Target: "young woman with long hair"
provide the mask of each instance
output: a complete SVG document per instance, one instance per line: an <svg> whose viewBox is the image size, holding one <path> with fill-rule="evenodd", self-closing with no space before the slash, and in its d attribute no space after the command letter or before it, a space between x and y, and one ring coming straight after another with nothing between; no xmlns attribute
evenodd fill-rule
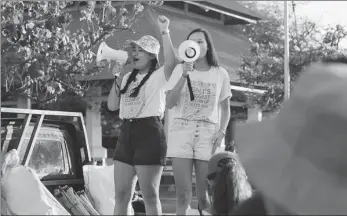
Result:
<svg viewBox="0 0 347 216"><path fill-rule="evenodd" d="M175 182L177 199L177 214L181 215L185 215L191 201L192 195L192 170L194 165L198 195L199 208L203 209L207 209L209 205L207 190L207 186L205 181L208 169L207 166L209 160L219 146L221 145L225 135L230 116L230 104L229 100L231 96L229 75L226 70L220 66L213 44L210 34L205 29L199 28L194 30L188 35L187 39L192 40L198 43L200 47L200 57L193 63L186 63L178 64L174 70L170 79L165 88L167 94L166 99L167 106L170 110L170 118L172 122L170 125L168 137L168 157L172 158L172 164Z"/></svg>
<svg viewBox="0 0 347 216"><path fill-rule="evenodd" d="M143 36L137 41L131 41L131 50L128 51L133 60L134 70L126 74L122 74L116 80L110 92L108 99L108 107L111 111L120 110L120 117L122 120L121 131L116 148L114 157L115 207L115 215L125 215L130 214L130 204L137 178L140 186L146 209L146 214L151 215L161 215L162 211L159 196L159 188L162 172L166 162L167 144L163 126L161 120L163 117L165 109L165 101L164 86L171 74L175 66L175 60L173 48L168 29L169 21L165 16L159 16L158 22L162 35L164 50L165 63L163 67L159 68L159 64L158 57L160 49L159 41L153 37L148 35Z"/></svg>
<svg viewBox="0 0 347 216"><path fill-rule="evenodd" d="M244 169L238 159L236 154L231 152L221 152L214 155L210 160L208 164L208 172L207 181L209 186L211 197L211 210L212 215L230 215L235 208L242 202L248 199L252 196L252 188L249 182Z"/></svg>

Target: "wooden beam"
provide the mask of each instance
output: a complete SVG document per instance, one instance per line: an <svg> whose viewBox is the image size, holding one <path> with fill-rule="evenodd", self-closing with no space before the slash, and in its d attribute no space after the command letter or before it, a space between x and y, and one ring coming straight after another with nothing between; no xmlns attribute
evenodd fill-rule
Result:
<svg viewBox="0 0 347 216"><path fill-rule="evenodd" d="M230 106L237 107L243 107L247 106L247 103L246 102L242 102L234 101L231 100L230 102Z"/></svg>
<svg viewBox="0 0 347 216"><path fill-rule="evenodd" d="M230 85L230 88L234 90L245 92L249 92L253 93L264 94L266 91L267 90L253 89L245 87L238 86L232 85Z"/></svg>
<svg viewBox="0 0 347 216"><path fill-rule="evenodd" d="M82 127L83 131L83 136L85 140L87 151L88 162L89 161L91 161L91 154L89 144L89 140L87 134L86 126L84 120L84 119L82 116L80 119L80 127Z"/></svg>

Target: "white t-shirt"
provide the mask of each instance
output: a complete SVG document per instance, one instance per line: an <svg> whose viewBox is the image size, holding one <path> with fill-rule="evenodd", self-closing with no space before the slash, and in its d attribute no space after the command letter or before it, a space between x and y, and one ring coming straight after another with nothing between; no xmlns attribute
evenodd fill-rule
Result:
<svg viewBox="0 0 347 216"><path fill-rule="evenodd" d="M191 120L203 120L218 124L220 121L220 102L232 96L230 89L230 82L228 73L223 67L211 67L210 71L192 71L189 76L190 78L195 99L191 102L187 82L187 81L181 92L181 96L177 105L170 110L171 119L180 118ZM183 74L182 64L177 65L165 87L165 92L173 89Z"/></svg>
<svg viewBox="0 0 347 216"><path fill-rule="evenodd" d="M121 95L120 104L120 115L119 115L121 119L140 118L155 116L163 117L165 110L165 98L164 87L167 82L165 76L163 66L161 68L153 72L149 78L146 82L141 88L137 96L138 97L130 97L132 90L138 86L146 74L138 74L135 81L131 82L128 88L126 93ZM121 86L121 89L123 89L131 73L132 72L128 72L123 78Z"/></svg>

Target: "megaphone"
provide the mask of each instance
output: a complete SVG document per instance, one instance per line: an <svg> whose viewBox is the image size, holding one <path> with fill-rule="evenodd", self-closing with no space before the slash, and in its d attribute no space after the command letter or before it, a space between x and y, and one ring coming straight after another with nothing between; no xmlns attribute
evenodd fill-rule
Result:
<svg viewBox="0 0 347 216"><path fill-rule="evenodd" d="M128 58L128 53L125 51L121 50L117 50L113 49L108 46L107 46L105 42L102 42L99 47L98 50L96 58L97 63L98 63L103 60L114 61L121 63L121 64L125 64Z"/></svg>
<svg viewBox="0 0 347 216"><path fill-rule="evenodd" d="M197 60L199 58L200 54L200 47L195 41L189 40L185 40L187 41L182 42L179 47L178 50L179 57L185 62L193 62Z"/></svg>

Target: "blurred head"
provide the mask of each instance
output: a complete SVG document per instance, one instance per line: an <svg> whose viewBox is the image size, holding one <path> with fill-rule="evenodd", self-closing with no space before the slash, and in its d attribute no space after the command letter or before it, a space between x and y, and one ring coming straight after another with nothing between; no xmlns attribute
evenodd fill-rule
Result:
<svg viewBox="0 0 347 216"><path fill-rule="evenodd" d="M214 155L210 160L208 165L209 171L207 178L207 180L212 198L211 201L212 205L212 209L213 215L223 215L230 214L234 208L240 204L240 202L246 200L252 196L252 190L251 186L248 181L244 170L237 157L235 153L229 152L221 152Z"/></svg>
<svg viewBox="0 0 347 216"><path fill-rule="evenodd" d="M219 62L213 43L212 38L208 31L202 28L198 28L194 30L188 35L187 40L192 40L198 43L200 47L200 55L198 59L198 60L201 59L206 58L207 62L210 66L214 66L217 67L219 66Z"/></svg>

